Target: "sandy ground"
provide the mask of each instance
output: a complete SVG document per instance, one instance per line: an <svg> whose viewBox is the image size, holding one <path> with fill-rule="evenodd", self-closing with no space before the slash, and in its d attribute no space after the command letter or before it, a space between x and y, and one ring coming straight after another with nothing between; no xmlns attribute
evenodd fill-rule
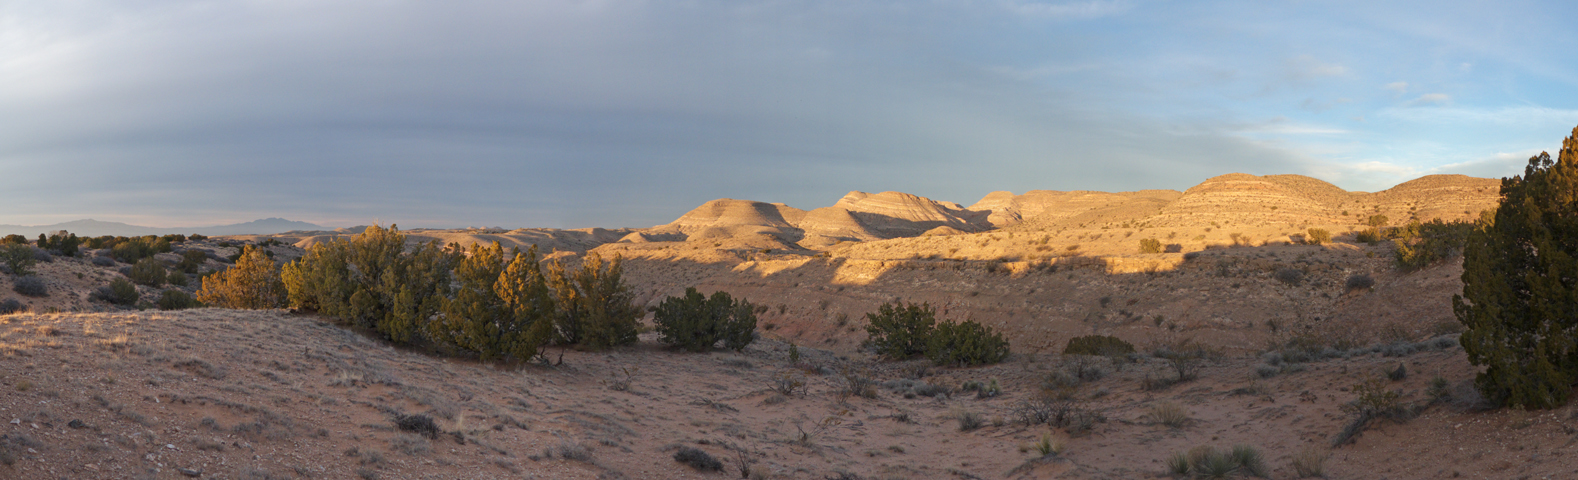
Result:
<svg viewBox="0 0 1578 480"><path fill-rule="evenodd" d="M1246 356L1221 358L1204 364L1199 379L1155 391L1143 388L1144 380L1169 375L1165 361L1142 356L1133 363L1093 360L1102 377L1067 389L1070 407L1095 414L1088 430L1024 424L1017 413L1060 371L1069 372L1076 359L1052 355L1018 355L1001 365L970 369L935 369L916 362L874 362L803 347L801 364L789 364L786 343L764 339L742 353L687 354L664 350L647 333L638 345L605 352L564 352L562 366L494 366L400 351L310 316L277 311L196 310L165 312L0 315L0 436L0 476L22 478L739 478L742 458L746 476L758 478L1143 478L1164 476L1166 455L1202 445L1253 445L1263 452L1270 478L1293 478L1292 457L1307 450L1319 453L1327 478L1569 478L1578 471L1573 407L1543 412L1474 412L1451 400L1433 404L1411 421L1378 423L1350 445L1330 449L1331 438L1352 418L1338 407L1354 398L1349 386L1404 364L1410 375L1385 386L1404 392L1404 402L1426 403L1428 384L1439 375L1462 396L1473 370L1450 340L1424 342L1419 352L1398 356L1357 351L1264 378L1254 371L1264 359ZM680 446L699 448L724 462L723 472L699 472L672 459ZM430 437L396 427L400 414L433 417L438 432ZM848 394L844 371L864 372L878 384L868 397ZM1163 402L1182 406L1188 419L1177 428L1159 424L1153 410ZM1003 394L988 398L956 390L966 381L998 382ZM1029 446L1044 434L1053 435L1062 452L1043 457ZM953 393L934 397L905 395L905 384L935 385ZM959 417L977 414L985 426L961 432ZM786 396L775 391L781 378L805 384Z"/></svg>

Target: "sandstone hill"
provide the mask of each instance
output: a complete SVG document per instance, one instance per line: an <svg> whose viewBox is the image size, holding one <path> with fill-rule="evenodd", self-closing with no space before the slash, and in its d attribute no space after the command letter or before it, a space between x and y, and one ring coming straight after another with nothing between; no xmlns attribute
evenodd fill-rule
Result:
<svg viewBox="0 0 1578 480"><path fill-rule="evenodd" d="M892 192L851 195L812 211L748 200L714 200L666 225L645 229L410 230L411 242L534 244L555 260L574 263L591 254L625 259L625 280L640 304L652 306L688 287L729 293L757 305L759 341L742 353L687 354L662 348L649 331L637 345L606 352L566 351L563 365L495 365L401 350L309 314L204 309L158 313L108 305L90 295L127 268L92 253L37 265L48 295L20 298L25 311L0 317L0 478L1013 478L1165 478L1169 455L1207 446L1255 445L1264 455L1267 479L1302 478L1297 465L1320 464L1326 478L1560 478L1578 468L1573 405L1553 412L1481 411L1449 298L1461 289L1461 260L1453 257L1414 271L1395 267L1391 242L1362 243L1352 235L1376 214L1396 226L1412 220L1468 220L1496 202L1495 180L1432 175L1376 193L1348 192L1310 177L1229 174L1181 191L992 193L969 207ZM1004 334L1016 354L1005 364L976 368L944 368L878 359L863 347L868 312L892 301L926 302L945 320L975 320ZM209 239L180 246L210 252L204 270L221 268L242 244L261 244L282 262L313 244L360 233L344 230ZM1374 422L1349 445L1332 442L1356 418L1346 409L1361 382L1378 382L1419 413L1414 419ZM1107 358L1060 354L1072 336L1113 335L1136 346L1136 355ZM1210 351L1195 380L1166 384L1179 370L1156 353L1190 345ZM723 459L727 472L699 472L673 459L683 446ZM995 396L963 391L966 382L996 382L1002 392ZM1336 241L1317 245L1301 241L1312 227L1331 231ZM1055 424L1026 421L1038 407L1067 419ZM408 414L431 418L433 430L401 428ZM194 285L137 289L145 307L165 288L196 289ZM1062 445L1053 456L1034 451L1041 437ZM1140 253L1142 238L1168 245L1164 253ZM0 292L12 292L16 279L4 274ZM864 378L871 389L851 391Z"/></svg>

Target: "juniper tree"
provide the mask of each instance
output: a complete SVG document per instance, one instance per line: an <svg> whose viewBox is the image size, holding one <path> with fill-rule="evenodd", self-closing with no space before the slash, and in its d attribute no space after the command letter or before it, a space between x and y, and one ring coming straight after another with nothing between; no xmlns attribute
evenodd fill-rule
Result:
<svg viewBox="0 0 1578 480"><path fill-rule="evenodd" d="M1578 127L1564 142L1556 162L1545 152L1531 158L1523 175L1502 179L1500 204L1496 212L1483 214L1464 247L1463 293L1452 298L1455 315L1467 327L1460 340L1472 364L1487 368L1476 377L1476 385L1487 399L1506 405L1524 408L1552 408L1564 405L1578 376L1578 145L1578 143Z"/></svg>

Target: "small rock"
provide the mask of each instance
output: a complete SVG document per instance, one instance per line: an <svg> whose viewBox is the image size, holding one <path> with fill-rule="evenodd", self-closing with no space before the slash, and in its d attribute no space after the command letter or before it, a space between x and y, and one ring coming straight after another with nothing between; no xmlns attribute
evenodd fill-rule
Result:
<svg viewBox="0 0 1578 480"><path fill-rule="evenodd" d="M79 419L75 419L68 422L68 427L76 429L86 428L88 426L84 422Z"/></svg>
<svg viewBox="0 0 1578 480"><path fill-rule="evenodd" d="M20 425L21 422L20 419L14 419L9 423L13 424Z"/></svg>
<svg viewBox="0 0 1578 480"><path fill-rule="evenodd" d="M166 448L171 449L175 449L176 447L172 444L168 444L167 443Z"/></svg>
<svg viewBox="0 0 1578 480"><path fill-rule="evenodd" d="M182 474L189 477L199 477L202 471L193 469L185 468L179 468L178 471Z"/></svg>

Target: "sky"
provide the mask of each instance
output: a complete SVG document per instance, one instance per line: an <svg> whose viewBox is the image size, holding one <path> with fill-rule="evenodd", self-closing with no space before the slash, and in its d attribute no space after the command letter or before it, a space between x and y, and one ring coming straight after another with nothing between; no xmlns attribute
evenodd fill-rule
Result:
<svg viewBox="0 0 1578 480"><path fill-rule="evenodd" d="M662 224L713 198L752 199L810 209L831 205L847 191L900 191L970 205L991 191L1184 189L1230 172L1311 175L1350 190L1375 191L1427 174L1515 176L1535 153L1556 150L1578 123L1578 2L1174 1L913 0L909 1L599 0L446 1L354 0L0 0L0 224L46 224L86 218L163 227L226 224L274 216L338 227L376 223L415 227L644 227Z"/></svg>

